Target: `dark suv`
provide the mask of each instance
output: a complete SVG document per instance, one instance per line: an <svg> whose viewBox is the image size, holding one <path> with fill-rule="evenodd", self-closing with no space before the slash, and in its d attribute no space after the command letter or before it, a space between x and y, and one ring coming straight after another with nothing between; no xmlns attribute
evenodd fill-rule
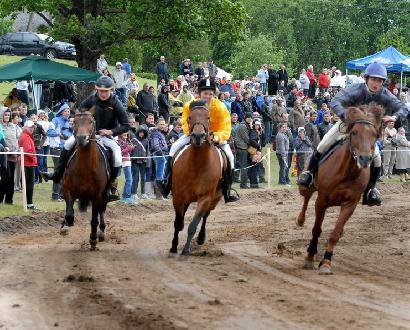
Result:
<svg viewBox="0 0 410 330"><path fill-rule="evenodd" d="M65 42L55 41L47 35L29 32L16 32L14 33L7 33L0 38L0 54L27 55L35 54L43 56L50 59L55 58L75 59L76 55L76 51L74 45Z"/></svg>

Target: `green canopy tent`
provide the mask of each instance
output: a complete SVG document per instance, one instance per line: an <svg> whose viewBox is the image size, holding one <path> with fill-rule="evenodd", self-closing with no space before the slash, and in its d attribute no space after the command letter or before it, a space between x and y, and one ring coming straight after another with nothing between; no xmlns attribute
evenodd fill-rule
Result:
<svg viewBox="0 0 410 330"><path fill-rule="evenodd" d="M94 72L53 61L43 57L35 55L31 55L20 60L20 61L4 65L5 66L0 67L0 82L22 81L23 80L31 82L33 89L33 98L37 110L39 109L41 90L35 90L35 82L42 81L80 82L91 83L96 81L101 74Z"/></svg>

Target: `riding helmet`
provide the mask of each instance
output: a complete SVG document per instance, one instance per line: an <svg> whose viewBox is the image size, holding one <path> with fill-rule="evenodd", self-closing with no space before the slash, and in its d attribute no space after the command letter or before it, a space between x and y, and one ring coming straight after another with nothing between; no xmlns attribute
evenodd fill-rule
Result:
<svg viewBox="0 0 410 330"><path fill-rule="evenodd" d="M205 78L205 79L200 80L198 84L198 91L209 90L213 90L215 93L216 89L216 85L214 79L209 78Z"/></svg>
<svg viewBox="0 0 410 330"><path fill-rule="evenodd" d="M372 77L380 78L384 80L388 79L387 78L387 71L384 65L380 63L376 62L374 62L367 66L364 76L365 78Z"/></svg>
<svg viewBox="0 0 410 330"><path fill-rule="evenodd" d="M102 76L98 78L95 85L96 89L103 90L110 90L114 88L114 82L110 77L106 76Z"/></svg>

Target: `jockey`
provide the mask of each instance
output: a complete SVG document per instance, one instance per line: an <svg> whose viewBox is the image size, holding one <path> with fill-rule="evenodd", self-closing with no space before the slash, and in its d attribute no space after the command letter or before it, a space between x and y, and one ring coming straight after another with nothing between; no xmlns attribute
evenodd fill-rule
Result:
<svg viewBox="0 0 410 330"><path fill-rule="evenodd" d="M112 79L106 76L101 76L96 82L95 88L96 93L90 96L81 103L79 111L84 112L89 110L95 106L95 111L94 115L96 128L96 133L100 135L102 144L113 152L113 169L110 178L110 189L107 189L108 202L118 200L119 196L115 194L116 190L116 179L120 174L122 162L122 156L120 147L112 137L119 135L128 131L129 129L128 119L121 103L118 99L111 91L114 87L114 83ZM57 165L53 174L47 173L41 173L45 181L52 180L57 183L61 181L73 148L77 142L74 135L66 140Z"/></svg>
<svg viewBox="0 0 410 330"><path fill-rule="evenodd" d="M387 69L381 64L376 62L369 65L365 71L365 83L354 84L337 93L330 103L330 107L333 111L341 120L336 123L325 135L312 156L309 165L308 170L301 174L297 184L308 187L312 184L314 176L317 170L320 158L331 146L339 140L346 137L345 115L347 107L354 106L365 105L374 102L380 105L384 108L386 116L382 118L384 122L394 121L399 117L406 120L408 112L407 106L399 100L382 85L387 78ZM371 166L369 183L363 195L363 205L380 205L382 200L379 192L375 187L378 179L381 173L381 160L379 148L375 144L374 157L374 161Z"/></svg>
<svg viewBox="0 0 410 330"><path fill-rule="evenodd" d="M207 79L202 79L198 84L198 88L199 98L206 102L210 116L210 131L213 136L213 140L225 153L229 161L229 169L223 175L223 189L224 199L226 203L239 200L239 197L231 195L231 187L233 179L234 165L234 157L227 141L230 137L231 133L231 124L230 115L225 105L220 101L214 97L216 86L214 80L209 78ZM183 106L182 122L184 135L179 138L171 147L168 160L166 166L164 177L164 186L163 191L165 196L168 194L171 188L171 165L172 157L184 146L190 143L190 134L188 121L190 101Z"/></svg>

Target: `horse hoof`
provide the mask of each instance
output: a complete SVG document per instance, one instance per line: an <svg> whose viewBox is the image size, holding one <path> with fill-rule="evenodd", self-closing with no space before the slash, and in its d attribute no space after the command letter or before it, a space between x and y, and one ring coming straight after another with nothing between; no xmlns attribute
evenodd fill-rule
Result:
<svg viewBox="0 0 410 330"><path fill-rule="evenodd" d="M98 234L98 241L100 242L104 242L105 240L105 233L103 231L99 231Z"/></svg>
<svg viewBox="0 0 410 330"><path fill-rule="evenodd" d="M301 219L300 216L296 219L296 226L299 227L303 227L305 222L305 219Z"/></svg>
<svg viewBox="0 0 410 330"><path fill-rule="evenodd" d="M203 237L198 237L197 242L198 245L203 245L205 241L205 237L201 238Z"/></svg>
<svg viewBox="0 0 410 330"><path fill-rule="evenodd" d="M314 269L314 262L313 260L309 260L305 259L304 262L303 269Z"/></svg>
<svg viewBox="0 0 410 330"><path fill-rule="evenodd" d="M319 267L319 275L332 275L333 273L332 271L330 262L322 261L321 265Z"/></svg>
<svg viewBox="0 0 410 330"><path fill-rule="evenodd" d="M65 226L65 225L61 227L60 231L60 235L64 236L68 235L69 230L68 226Z"/></svg>
<svg viewBox="0 0 410 330"><path fill-rule="evenodd" d="M189 251L182 250L184 251L181 252L181 256L186 257L190 256L189 255Z"/></svg>
<svg viewBox="0 0 410 330"><path fill-rule="evenodd" d="M97 240L90 239L89 244L90 242L90 249L91 251L95 251L96 249L97 244Z"/></svg>
<svg viewBox="0 0 410 330"><path fill-rule="evenodd" d="M168 258L173 259L178 258L178 253L176 252L177 253L171 252L169 252L168 257Z"/></svg>

